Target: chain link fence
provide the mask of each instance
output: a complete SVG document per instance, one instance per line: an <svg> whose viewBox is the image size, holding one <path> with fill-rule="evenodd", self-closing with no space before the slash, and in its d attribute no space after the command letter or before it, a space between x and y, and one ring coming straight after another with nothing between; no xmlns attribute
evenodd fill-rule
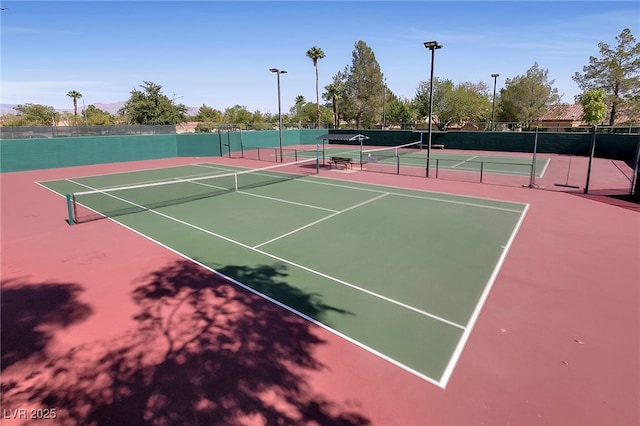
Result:
<svg viewBox="0 0 640 426"><path fill-rule="evenodd" d="M0 127L0 139L34 139L64 137L93 136L134 135L172 134L176 133L176 125L118 125L116 126L36 126Z"/></svg>

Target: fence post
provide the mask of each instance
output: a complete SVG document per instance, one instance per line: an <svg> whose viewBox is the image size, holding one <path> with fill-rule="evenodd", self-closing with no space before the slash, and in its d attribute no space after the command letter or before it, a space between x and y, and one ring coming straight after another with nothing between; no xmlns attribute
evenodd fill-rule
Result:
<svg viewBox="0 0 640 426"><path fill-rule="evenodd" d="M584 194L588 194L592 164L592 162L595 152L596 137L597 129L597 125L593 125L593 134L590 151L586 181L584 190Z"/></svg>

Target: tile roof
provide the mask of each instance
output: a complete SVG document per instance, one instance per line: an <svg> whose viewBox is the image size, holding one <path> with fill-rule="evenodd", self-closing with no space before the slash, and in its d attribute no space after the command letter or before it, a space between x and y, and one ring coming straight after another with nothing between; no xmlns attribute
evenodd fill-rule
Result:
<svg viewBox="0 0 640 426"><path fill-rule="evenodd" d="M565 120L572 121L581 121L583 114L583 108L581 104L561 104L559 105L552 105L548 107L546 111L541 120L542 121L561 121Z"/></svg>

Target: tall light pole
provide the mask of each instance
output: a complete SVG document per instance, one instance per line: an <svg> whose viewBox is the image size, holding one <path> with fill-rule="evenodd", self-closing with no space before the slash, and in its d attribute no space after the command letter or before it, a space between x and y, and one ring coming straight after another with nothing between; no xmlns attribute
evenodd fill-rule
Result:
<svg viewBox="0 0 640 426"><path fill-rule="evenodd" d="M491 124L491 131L494 131L495 129L494 121L495 117L495 107L496 91L497 77L499 77L499 74L495 73L490 76L494 78L493 103L492 109Z"/></svg>
<svg viewBox="0 0 640 426"><path fill-rule="evenodd" d="M430 162L431 148L432 134L433 102L433 88L434 70L434 66L435 50L442 48L442 45L438 44L437 41L431 41L429 42L425 42L424 46L431 51L431 60L430 83L429 106L429 116L428 139L428 146L426 168L426 176L429 177Z"/></svg>
<svg viewBox="0 0 640 426"><path fill-rule="evenodd" d="M270 71L276 73L277 77L278 99L278 104L279 126L279 144L280 154L279 154L281 164L283 161L282 135L282 123L281 104L280 81L280 74L288 73L286 71L275 68L271 68Z"/></svg>
<svg viewBox="0 0 640 426"><path fill-rule="evenodd" d="M386 79L383 79L383 121L382 130L386 130L386 94L387 90Z"/></svg>

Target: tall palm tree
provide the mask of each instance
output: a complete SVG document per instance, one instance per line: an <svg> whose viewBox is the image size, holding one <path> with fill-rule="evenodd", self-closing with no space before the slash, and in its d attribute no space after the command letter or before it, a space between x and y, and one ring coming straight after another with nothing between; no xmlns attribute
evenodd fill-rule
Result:
<svg viewBox="0 0 640 426"><path fill-rule="evenodd" d="M69 91L66 95L72 98L73 99L74 113L74 121L77 126L77 99L82 98L82 94L74 90L71 91Z"/></svg>
<svg viewBox="0 0 640 426"><path fill-rule="evenodd" d="M334 128L339 128L338 102L342 95L342 91L337 83L333 83L326 86L325 87L326 92L323 96L324 99L331 101L332 105L334 121Z"/></svg>
<svg viewBox="0 0 640 426"><path fill-rule="evenodd" d="M321 127L320 126L320 114L319 101L318 78L318 60L324 58L325 58L325 54L322 49L316 46L314 46L306 52L306 56L312 59L315 68L316 84L316 93L317 115L317 128Z"/></svg>

